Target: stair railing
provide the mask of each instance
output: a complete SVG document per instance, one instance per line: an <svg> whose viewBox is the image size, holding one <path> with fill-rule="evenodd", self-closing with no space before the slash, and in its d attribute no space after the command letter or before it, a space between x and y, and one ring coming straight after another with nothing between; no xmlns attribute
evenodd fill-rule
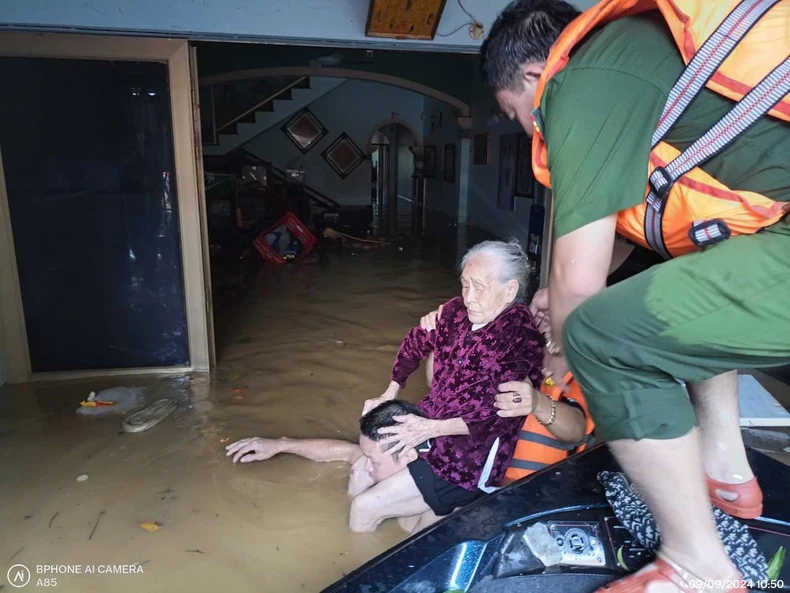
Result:
<svg viewBox="0 0 790 593"><path fill-rule="evenodd" d="M283 183L287 183L287 175L285 172L269 162L265 161L253 153L243 148L239 148L234 152L242 154L250 161L259 163L265 166L269 169L273 176ZM305 192L312 201L325 208L331 209L336 208L340 208L340 204L335 200L310 186L304 185Z"/></svg>
<svg viewBox="0 0 790 593"><path fill-rule="evenodd" d="M213 136L215 142L217 142L217 136L221 131L230 127L246 116L258 110L264 105L274 100L288 91L306 81L308 77L301 77L265 98L235 117L219 126L217 126L214 110L214 96L213 85L211 88L211 94L212 100L211 104L212 114Z"/></svg>

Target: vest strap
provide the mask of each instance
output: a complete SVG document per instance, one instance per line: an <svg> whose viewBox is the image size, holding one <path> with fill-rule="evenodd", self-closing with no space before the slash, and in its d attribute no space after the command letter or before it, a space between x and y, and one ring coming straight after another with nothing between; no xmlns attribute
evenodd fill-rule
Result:
<svg viewBox="0 0 790 593"><path fill-rule="evenodd" d="M719 121L700 138L664 167L657 167L649 177L650 188L646 201L644 228L646 241L652 249L666 259L672 258L664 242L662 222L670 190L675 182L688 172L705 162L723 150L768 112L790 92L790 57L788 57L747 94ZM707 81L741 38L777 0L743 0L697 52L670 94L654 137L654 146L661 141L671 127L702 89ZM727 239L730 235L729 229L720 221L706 227L703 221L694 225L689 235L691 239L708 240L708 233L712 233L707 245ZM738 37L734 44L725 39L720 39L707 50L708 59L695 64L697 58L710 41L722 34L722 29ZM680 87L679 93L673 101L673 94ZM717 47L730 47L725 52ZM707 73L709 66L713 71ZM693 76L686 76L690 71Z"/></svg>
<svg viewBox="0 0 790 593"><path fill-rule="evenodd" d="M711 245L727 240L731 236L731 232L727 224L722 219L713 219L711 220L695 222L689 231L689 237L692 242L699 247L703 247Z"/></svg>
<svg viewBox="0 0 790 593"><path fill-rule="evenodd" d="M652 138L652 148L658 145L696 97L710 80L738 43L769 9L776 4L779 0L742 0L719 26L706 40L695 54L684 71L676 82L669 94L657 127Z"/></svg>

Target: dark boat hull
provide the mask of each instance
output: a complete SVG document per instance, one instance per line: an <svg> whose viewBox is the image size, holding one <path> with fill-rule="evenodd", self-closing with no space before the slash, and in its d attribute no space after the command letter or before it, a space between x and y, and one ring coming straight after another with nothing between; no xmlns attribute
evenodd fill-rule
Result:
<svg viewBox="0 0 790 593"><path fill-rule="evenodd" d="M483 498L396 546L325 589L323 593L439 593L458 590L473 593L565 592L570 593L587 593L641 566L651 558L630 536L615 519L596 476L602 470L619 471L607 448L600 446L546 469ZM749 458L765 495L763 517L745 522L767 558L771 558L780 546L790 549L790 467L750 449ZM535 558L521 537L527 527L538 522L547 523L552 536L569 543L563 547L570 554L562 565L547 568ZM790 562L785 564L778 579L785 585L778 589L775 582L769 590L790 590Z"/></svg>

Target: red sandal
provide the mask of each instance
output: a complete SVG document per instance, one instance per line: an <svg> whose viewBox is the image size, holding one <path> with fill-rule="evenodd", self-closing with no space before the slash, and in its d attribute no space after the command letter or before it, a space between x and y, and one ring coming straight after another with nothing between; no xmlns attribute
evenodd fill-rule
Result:
<svg viewBox="0 0 790 593"><path fill-rule="evenodd" d="M755 477L745 483L735 484L723 483L706 476L706 481L710 498L713 504L729 515L743 519L754 519L762 515L763 505L763 493ZM718 494L716 490L737 495L736 499L732 501L727 500Z"/></svg>
<svg viewBox="0 0 790 593"><path fill-rule="evenodd" d="M659 557L653 562L638 572L622 579L604 586L596 590L595 593L644 593L651 584L670 583L685 593L703 593L709 590L704 586L705 581L696 577L673 563ZM747 593L747 589L739 584L743 581L739 578L733 578L731 583L738 586L728 589L726 593ZM697 588L693 585L703 585Z"/></svg>

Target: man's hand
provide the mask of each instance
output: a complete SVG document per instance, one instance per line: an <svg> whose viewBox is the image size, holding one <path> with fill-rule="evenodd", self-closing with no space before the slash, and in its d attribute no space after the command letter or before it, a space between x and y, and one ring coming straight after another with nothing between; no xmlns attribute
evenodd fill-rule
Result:
<svg viewBox="0 0 790 593"><path fill-rule="evenodd" d="M567 391L567 386L564 382L564 379L569 370L565 357L560 355L553 355L546 350L544 353L544 362L543 373L544 377L549 378L556 384L560 386L563 391Z"/></svg>
<svg viewBox="0 0 790 593"><path fill-rule="evenodd" d="M238 441L226 447L226 456L233 456L233 463L240 461L243 463L248 463L254 461L259 461L268 459L282 452L283 442L277 439L253 438L246 438Z"/></svg>
<svg viewBox="0 0 790 593"><path fill-rule="evenodd" d="M540 395L532 386L530 383L517 381L513 381L499 385L499 392L496 397L495 406L500 409L496 414L501 417L512 417L525 416L534 413L537 399Z"/></svg>
<svg viewBox="0 0 790 593"><path fill-rule="evenodd" d="M414 448L428 440L437 436L436 427L436 421L421 417L411 414L405 415L393 416L393 420L399 423L398 425L382 428L379 429L378 433L387 437L378 442L382 445L392 443L396 444L386 451L394 454L403 451Z"/></svg>
<svg viewBox="0 0 790 593"><path fill-rule="evenodd" d="M363 406L362 417L371 410L388 401L396 399L401 386L395 382L391 382L386 391L379 397L366 400Z"/></svg>
<svg viewBox="0 0 790 593"><path fill-rule="evenodd" d="M442 312L443 306L444 305L440 305L438 309L427 314L421 318L420 323L420 327L424 330L428 332L432 331L436 329L436 323Z"/></svg>
<svg viewBox="0 0 790 593"><path fill-rule="evenodd" d="M530 305L530 310L534 317L537 324L537 328L541 333L545 333L550 330L549 301L549 293L548 288L542 288L536 292Z"/></svg>

